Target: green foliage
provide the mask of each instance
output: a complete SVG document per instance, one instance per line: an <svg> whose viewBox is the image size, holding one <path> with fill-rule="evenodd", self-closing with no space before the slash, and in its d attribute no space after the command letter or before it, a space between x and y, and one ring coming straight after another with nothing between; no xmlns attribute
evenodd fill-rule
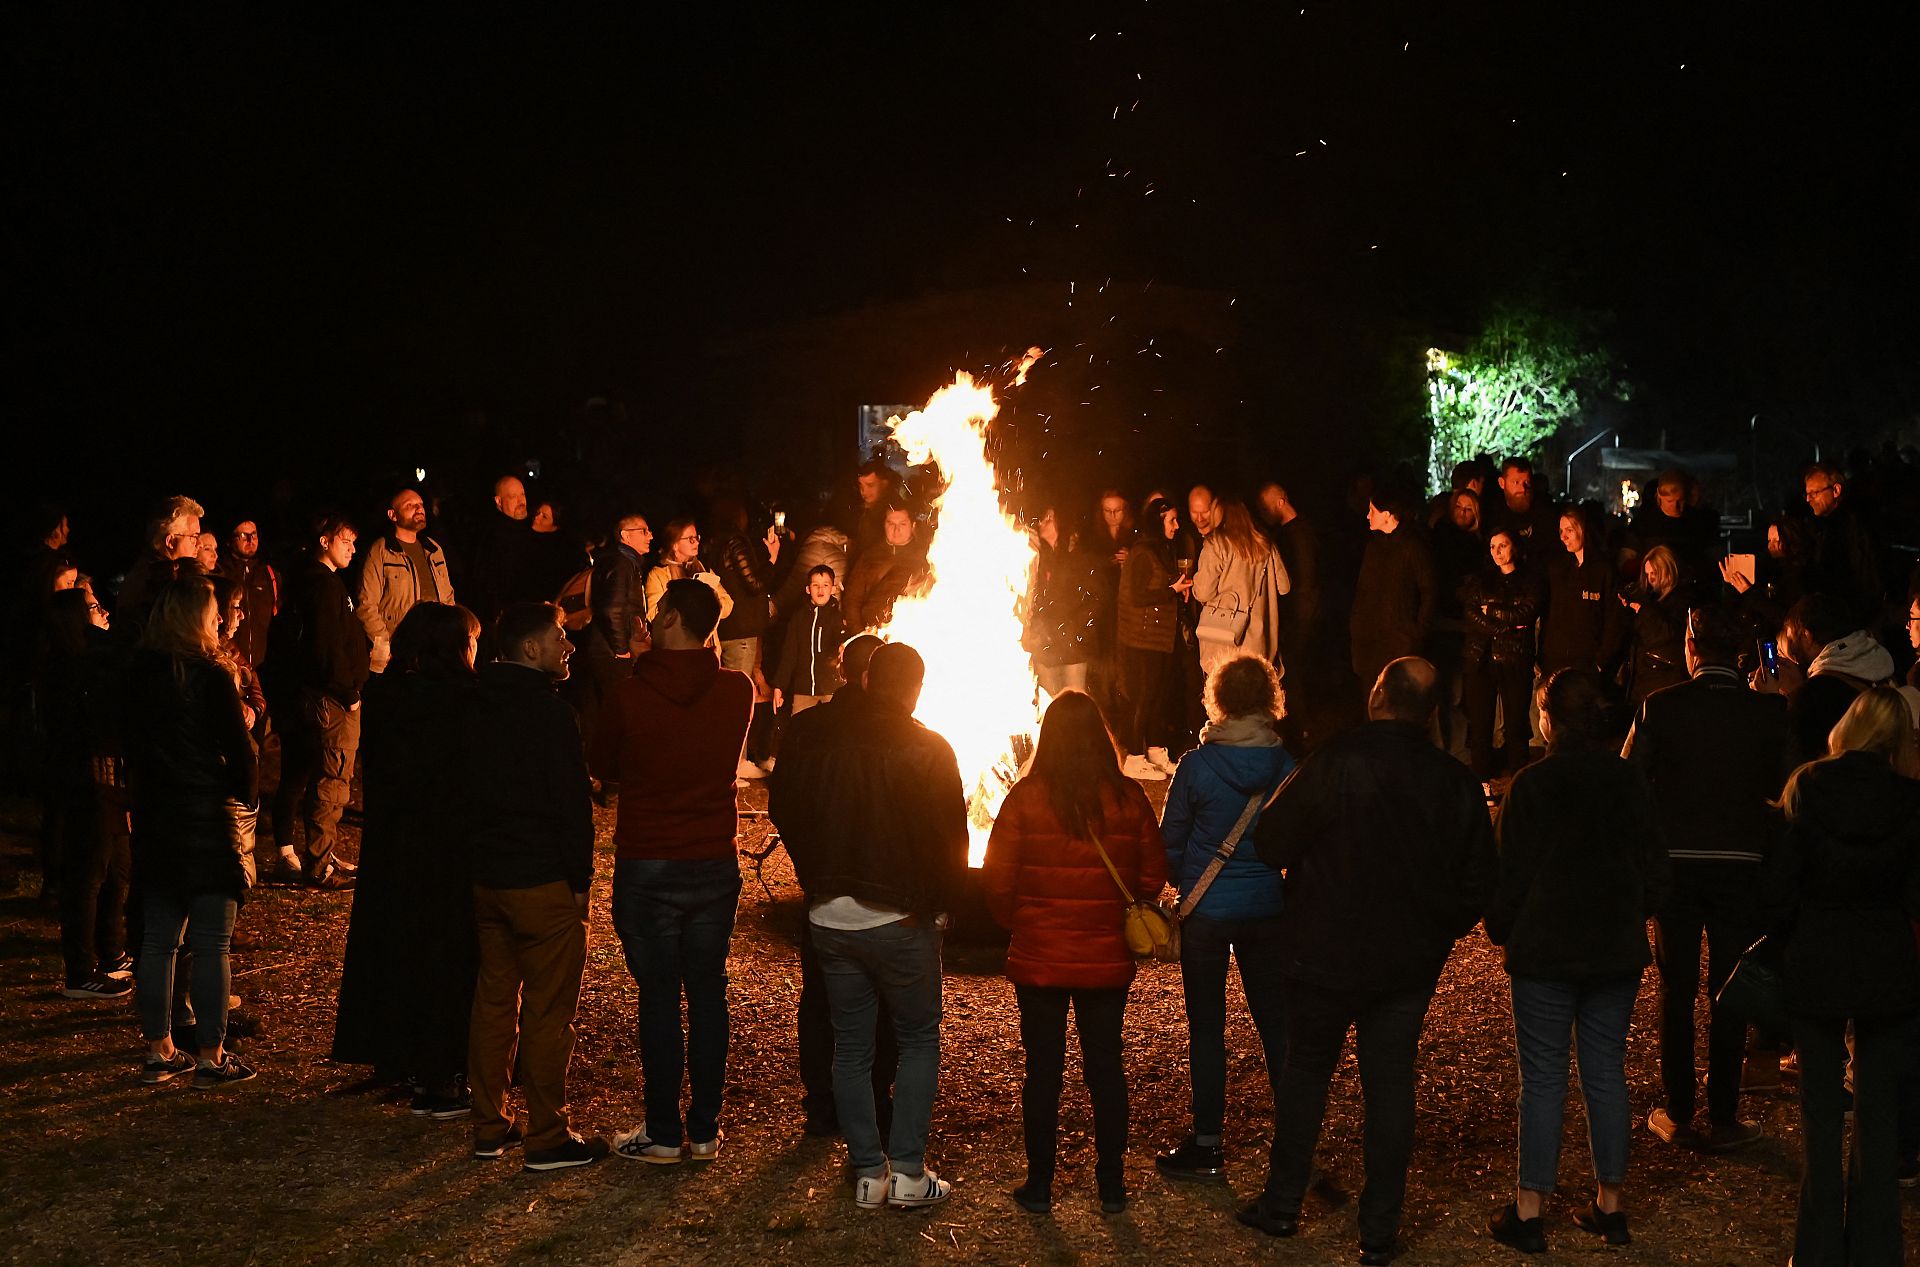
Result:
<svg viewBox="0 0 1920 1267"><path fill-rule="evenodd" d="M1429 472L1434 488L1445 489L1452 466L1479 453L1534 456L1541 443L1591 401L1603 395L1625 400L1627 386L1616 377L1608 350L1597 340L1592 321L1513 306L1502 306L1464 352L1455 355L1431 348L1428 353L1427 412L1430 421Z"/></svg>

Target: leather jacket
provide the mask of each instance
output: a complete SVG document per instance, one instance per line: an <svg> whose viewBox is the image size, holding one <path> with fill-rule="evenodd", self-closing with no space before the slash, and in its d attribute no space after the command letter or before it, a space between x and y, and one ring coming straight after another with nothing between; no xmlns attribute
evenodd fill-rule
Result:
<svg viewBox="0 0 1920 1267"><path fill-rule="evenodd" d="M721 545L717 560L722 583L734 600L733 610L719 625L718 634L722 641L764 636L770 613L770 596L774 586L773 563L768 557L765 545L737 532L729 536Z"/></svg>
<svg viewBox="0 0 1920 1267"><path fill-rule="evenodd" d="M591 582L591 632L612 655L642 654L651 647L651 637L645 620L642 577L644 561L641 555L623 542L616 542L610 549L603 551L596 561Z"/></svg>
<svg viewBox="0 0 1920 1267"><path fill-rule="evenodd" d="M1540 587L1535 577L1518 567L1511 574L1488 568L1466 578L1459 591L1467 628L1462 663L1473 668L1491 661L1503 665L1531 665L1535 658L1535 627L1542 607Z"/></svg>

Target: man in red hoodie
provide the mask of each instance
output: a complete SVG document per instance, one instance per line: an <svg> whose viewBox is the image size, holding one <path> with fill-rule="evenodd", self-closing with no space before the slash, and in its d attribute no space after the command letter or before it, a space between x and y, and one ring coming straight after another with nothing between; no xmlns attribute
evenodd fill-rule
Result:
<svg viewBox="0 0 1920 1267"><path fill-rule="evenodd" d="M622 785L615 835L614 923L639 992L639 1029L646 1115L642 1123L614 1139L617 1154L659 1165L716 1158L729 1034L726 963L741 883L736 853L737 813L734 778L752 716L754 690L747 674L721 668L708 640L720 619L719 601L712 588L697 580L670 581L651 625L652 646L606 704L591 752L595 777ZM690 1104L684 1123L679 1109L683 1071L690 1081ZM680 1026L683 988L688 1022Z"/></svg>

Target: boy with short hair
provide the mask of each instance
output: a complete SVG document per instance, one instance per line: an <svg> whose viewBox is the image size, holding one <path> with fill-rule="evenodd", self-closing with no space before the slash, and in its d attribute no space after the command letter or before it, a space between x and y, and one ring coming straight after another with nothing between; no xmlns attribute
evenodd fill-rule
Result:
<svg viewBox="0 0 1920 1267"><path fill-rule="evenodd" d="M772 685L775 711L788 701L795 716L831 696L842 683L839 671L839 648L843 638L844 620L836 595L836 578L833 568L822 563L809 570L806 591L810 606L794 614L787 624Z"/></svg>

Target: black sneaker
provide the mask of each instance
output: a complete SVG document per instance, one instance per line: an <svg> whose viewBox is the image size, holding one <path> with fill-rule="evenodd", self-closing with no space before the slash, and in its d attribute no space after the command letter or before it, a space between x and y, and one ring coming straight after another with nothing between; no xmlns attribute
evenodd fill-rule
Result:
<svg viewBox="0 0 1920 1267"><path fill-rule="evenodd" d="M212 1089L253 1079L257 1071L238 1060L231 1052L225 1052L219 1065L201 1064L196 1069L192 1085L194 1089Z"/></svg>
<svg viewBox="0 0 1920 1267"><path fill-rule="evenodd" d="M1381 1245L1370 1246L1363 1242L1359 1247L1358 1262L1364 1267L1385 1267L1396 1259L1402 1251L1402 1246L1397 1239Z"/></svg>
<svg viewBox="0 0 1920 1267"><path fill-rule="evenodd" d="M583 1138L576 1134L570 1134L565 1142L554 1148L526 1151L522 1169L530 1171L548 1171L592 1164L610 1155L610 1146L604 1138Z"/></svg>
<svg viewBox="0 0 1920 1267"><path fill-rule="evenodd" d="M1190 1137L1177 1147L1165 1150L1156 1155L1155 1164L1160 1173L1176 1180L1191 1181L1203 1181L1221 1179L1226 1172L1223 1148L1219 1145L1200 1145Z"/></svg>
<svg viewBox="0 0 1920 1267"><path fill-rule="evenodd" d="M524 1142L524 1135L521 1127L517 1121L509 1125L504 1135L490 1140L475 1139L472 1155L477 1159L489 1160L501 1158L508 1149L521 1146Z"/></svg>
<svg viewBox="0 0 1920 1267"><path fill-rule="evenodd" d="M329 864L321 868L311 869L305 874L304 883L306 887L317 890L334 892L350 890L355 887L356 877L354 873L336 864Z"/></svg>
<svg viewBox="0 0 1920 1267"><path fill-rule="evenodd" d="M135 958L131 954L123 953L110 963L102 965L100 969L101 975L118 978L130 978L136 965Z"/></svg>
<svg viewBox="0 0 1920 1267"><path fill-rule="evenodd" d="M62 996L68 999L87 1000L113 1000L125 998L134 988L130 980L100 974L96 974L80 983L67 985L62 991Z"/></svg>
<svg viewBox="0 0 1920 1267"><path fill-rule="evenodd" d="M450 1095L419 1091L412 1098L410 1109L411 1115L426 1117L439 1121L454 1120L469 1115L471 1111L471 1095L465 1091Z"/></svg>
<svg viewBox="0 0 1920 1267"><path fill-rule="evenodd" d="M194 1072L197 1060L185 1050L177 1046L174 1055L169 1058L161 1058L150 1055L143 1060L141 1080L144 1085L157 1085L167 1082L178 1076Z"/></svg>
<svg viewBox="0 0 1920 1267"><path fill-rule="evenodd" d="M1283 1238L1294 1236L1298 1229L1298 1214L1281 1212L1269 1207L1264 1200L1256 1200L1240 1209L1235 1216L1238 1222L1270 1236Z"/></svg>
<svg viewBox="0 0 1920 1267"><path fill-rule="evenodd" d="M1525 1253L1534 1254L1544 1253L1547 1248L1542 1218L1523 1219L1518 1215L1515 1203L1509 1202L1487 1220L1487 1230L1494 1240Z"/></svg>
<svg viewBox="0 0 1920 1267"><path fill-rule="evenodd" d="M1050 1185L1039 1184L1030 1179L1011 1191L1010 1195L1017 1206L1024 1211L1034 1214L1049 1214L1053 1205Z"/></svg>
<svg viewBox="0 0 1920 1267"><path fill-rule="evenodd" d="M1920 1158L1902 1160L1897 1171L1897 1181L1899 1186L1903 1188L1912 1188L1920 1186Z"/></svg>
<svg viewBox="0 0 1920 1267"><path fill-rule="evenodd" d="M1583 1230L1602 1237L1608 1245L1625 1245L1631 1243L1626 1214L1622 1209L1609 1213L1601 1211L1595 1202L1590 1202L1586 1208L1575 1210L1571 1217L1574 1224Z"/></svg>
<svg viewBox="0 0 1920 1267"><path fill-rule="evenodd" d="M298 887L306 884L306 874L299 863L282 856L266 870L259 882L263 885Z"/></svg>

